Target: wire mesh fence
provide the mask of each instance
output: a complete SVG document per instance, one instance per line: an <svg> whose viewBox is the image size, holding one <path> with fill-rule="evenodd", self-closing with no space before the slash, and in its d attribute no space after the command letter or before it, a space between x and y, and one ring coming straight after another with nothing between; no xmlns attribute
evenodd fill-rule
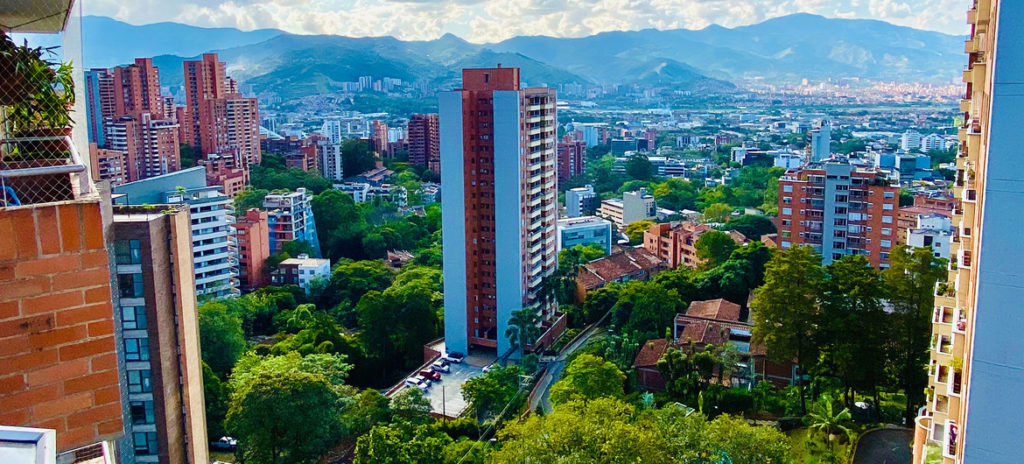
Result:
<svg viewBox="0 0 1024 464"><path fill-rule="evenodd" d="M62 32L67 24L73 2L69 0L25 0L6 4L0 12L0 207L16 206L70 200L89 190L86 164L71 139L73 109L76 102L75 75L72 60L65 58L62 48Z"/></svg>

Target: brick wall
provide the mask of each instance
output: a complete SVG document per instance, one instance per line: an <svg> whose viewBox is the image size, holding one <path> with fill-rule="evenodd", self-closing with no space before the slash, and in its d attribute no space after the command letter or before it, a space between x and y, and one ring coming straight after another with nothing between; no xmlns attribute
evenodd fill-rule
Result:
<svg viewBox="0 0 1024 464"><path fill-rule="evenodd" d="M121 408L115 344L108 255L104 247L104 227L99 201L81 201L0 210L0 424L56 429L58 451L65 451L122 435Z"/></svg>

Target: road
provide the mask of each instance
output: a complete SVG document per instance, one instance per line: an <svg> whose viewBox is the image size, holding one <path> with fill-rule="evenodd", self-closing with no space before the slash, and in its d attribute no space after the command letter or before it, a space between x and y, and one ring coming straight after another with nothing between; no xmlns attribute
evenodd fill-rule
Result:
<svg viewBox="0 0 1024 464"><path fill-rule="evenodd" d="M551 386L560 379L565 366L566 359L574 352L584 345L594 335L601 332L600 323L603 319L589 328L579 337L573 342L565 347L554 360L548 362L545 374L539 381L539 387L543 393L535 397L531 402L530 407L530 411L535 411L538 405L542 405L544 412L549 413L553 410L549 397Z"/></svg>
<svg viewBox="0 0 1024 464"><path fill-rule="evenodd" d="M882 429L867 433L861 437L853 460L853 464L909 464L913 460L909 444L913 439L913 431L906 429Z"/></svg>

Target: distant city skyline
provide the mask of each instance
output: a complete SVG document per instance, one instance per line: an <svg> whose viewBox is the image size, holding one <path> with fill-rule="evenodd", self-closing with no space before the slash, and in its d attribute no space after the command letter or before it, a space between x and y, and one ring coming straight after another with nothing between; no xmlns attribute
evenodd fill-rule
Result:
<svg viewBox="0 0 1024 464"><path fill-rule="evenodd" d="M431 40L449 32L474 43L494 42L521 35L545 35L561 37L580 37L608 31L648 29L700 29L713 24L729 27L743 26L794 13L812 13L834 18L875 19L899 25L959 35L970 33L963 14L949 14L969 8L970 0L580 0L218 0L139 0L131 2L116 0L91 0L83 4L83 14L108 16L138 25L166 21L206 27L230 27L246 30L273 28L299 34L329 34L351 36L392 36L406 40Z"/></svg>

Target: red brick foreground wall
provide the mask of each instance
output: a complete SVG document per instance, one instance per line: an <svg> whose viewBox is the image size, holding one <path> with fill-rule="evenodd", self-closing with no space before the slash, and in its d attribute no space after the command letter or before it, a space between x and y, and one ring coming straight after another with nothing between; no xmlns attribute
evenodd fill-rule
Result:
<svg viewBox="0 0 1024 464"><path fill-rule="evenodd" d="M0 209L0 424L56 429L58 451L68 450L122 435L122 425L108 258L104 245L104 232L99 202L87 201L4 209Z"/></svg>

